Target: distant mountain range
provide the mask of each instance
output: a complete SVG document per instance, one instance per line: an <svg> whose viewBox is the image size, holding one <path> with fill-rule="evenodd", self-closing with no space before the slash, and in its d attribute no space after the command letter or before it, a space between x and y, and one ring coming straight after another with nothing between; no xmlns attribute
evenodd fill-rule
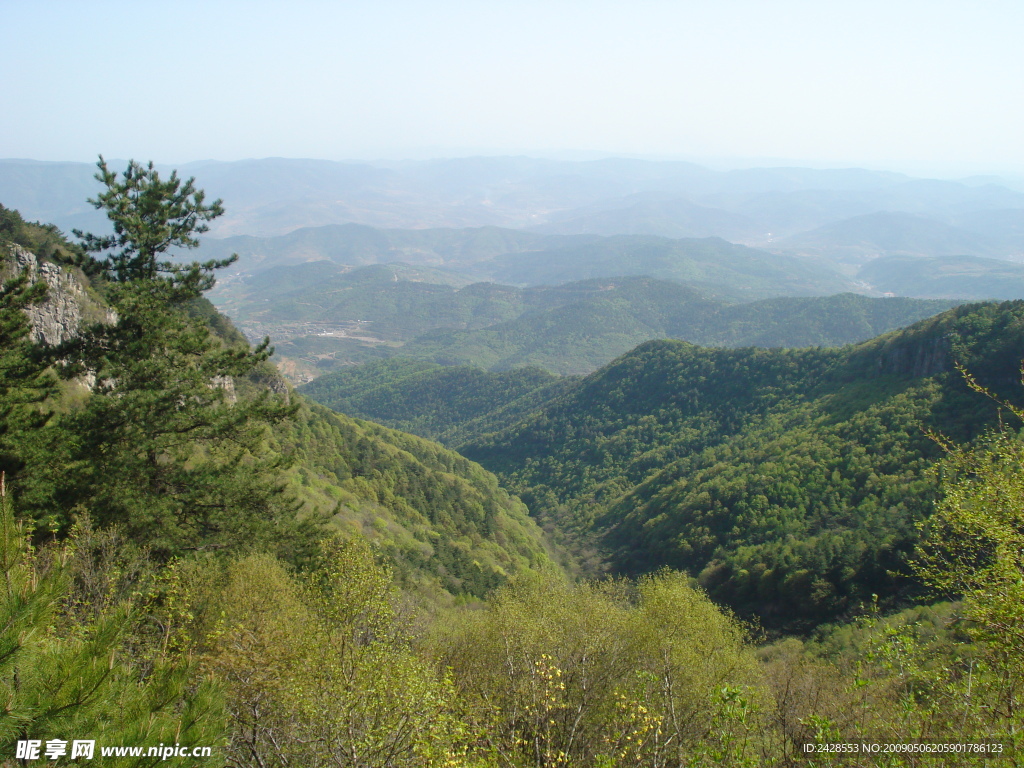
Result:
<svg viewBox="0 0 1024 768"><path fill-rule="evenodd" d="M1024 256L1024 249L1015 254L1016 246L1009 237L983 234L928 218L911 214L895 212L876 212L836 222L778 241L774 249L828 257L837 261L860 265L871 259L881 256L942 256L965 255L993 257Z"/></svg>
<svg viewBox="0 0 1024 768"><path fill-rule="evenodd" d="M519 157L482 157L376 164L282 159L189 163L177 169L182 176L194 175L210 197L223 197L227 212L193 256L202 259L241 255L213 296L224 310L247 322L305 322L368 321L346 329L356 335L289 333L279 342L298 345L296 359L317 348L316 356L388 355L390 342L407 342L427 332L468 332L519 319L521 313L477 288L448 305L455 289L477 281L523 287L638 276L674 281L722 302L747 302L782 296L821 296L847 292L927 298L978 299L1024 297L1024 195L990 179L942 181L857 169L758 168L720 172L689 163L615 159L575 162ZM101 231L106 225L85 199L99 191L91 164L1 160L0 203L61 227ZM358 266L402 263L385 276L394 286L363 282L349 297L327 295L326 287ZM273 282L260 287L260 272L323 261L302 276L274 271ZM358 334L368 330L378 338L370 347ZM621 337L635 341L638 330L632 326ZM404 318L395 310L412 300ZM392 313L388 326L375 314ZM476 292L475 309L464 304ZM433 309L423 303L432 291Z"/></svg>
<svg viewBox="0 0 1024 768"><path fill-rule="evenodd" d="M646 193L604 202L583 208L553 214L548 223L533 227L533 231L550 234L633 235L651 235L675 238L702 238L716 236L733 242L764 241L771 237L764 223L740 213L697 204L687 199L654 193Z"/></svg>
<svg viewBox="0 0 1024 768"><path fill-rule="evenodd" d="M778 254L731 243L717 237L680 239L635 235L618 235L591 242L539 252L503 256L475 267L477 272L485 272L494 279L517 284L558 284L573 280L630 275L642 275L678 281L735 300L750 300L782 295L823 295L851 289L853 284L829 266L799 255Z"/></svg>
<svg viewBox="0 0 1024 768"><path fill-rule="evenodd" d="M194 175L210 197L223 197L228 213L216 222L212 236L276 236L306 227L355 223L386 229L458 228L492 226L535 229L548 234L642 234L677 238L715 236L749 245L760 245L849 218L880 212L910 213L995 236L1003 225L985 213L1024 211L1024 195L988 180L962 182L915 179L899 174L854 169L758 168L720 172L689 163L615 159L575 162L519 157L481 157L381 164L274 158L230 162L200 161L178 166L180 176ZM55 223L62 228L103 229L105 221L84 201L98 191L92 164L0 159L0 203L21 210L26 217Z"/></svg>
<svg viewBox="0 0 1024 768"><path fill-rule="evenodd" d="M299 229L284 235L265 238L244 236L205 240L196 254L201 259L222 258L238 253L241 259L232 271L256 272L278 266L294 265L317 260L328 260L352 266L398 262L414 265L444 266L454 270L471 271L477 265L508 254L545 251L599 240L599 236L560 236L489 226L475 228L379 229L357 223Z"/></svg>

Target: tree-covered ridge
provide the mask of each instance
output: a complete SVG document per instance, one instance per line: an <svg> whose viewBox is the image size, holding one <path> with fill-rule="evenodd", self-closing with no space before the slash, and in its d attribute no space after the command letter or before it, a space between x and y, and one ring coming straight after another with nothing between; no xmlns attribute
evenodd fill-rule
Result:
<svg viewBox="0 0 1024 768"><path fill-rule="evenodd" d="M829 296L776 298L735 305L727 305L695 327L668 328L669 336L708 346L806 347L817 346L833 347L865 341L887 332L906 326L954 307L957 302L941 300L926 300L895 297L877 299L850 293Z"/></svg>
<svg viewBox="0 0 1024 768"><path fill-rule="evenodd" d="M564 498L624 473L636 482L675 455L692 452L724 435L735 433L779 401L796 399L825 376L836 350L763 350L759 349L717 350L676 341L650 341L580 382L576 386L523 421L497 433L484 436L464 446L466 454L518 477L518 469L529 463L529 484L553 488ZM580 472L560 470L546 460L556 456L578 466Z"/></svg>
<svg viewBox="0 0 1024 768"><path fill-rule="evenodd" d="M394 354L428 359L447 364L474 365L498 371L524 365L536 365L559 374L588 373L645 341L658 338L675 338L709 346L807 347L812 346L836 346L863 341L950 308L954 302L894 298L876 299L850 294L819 297L786 297L741 304L728 304L712 300L684 286L648 278L619 278L602 281L587 281L570 285L601 287L603 291L573 303L476 330L434 331L408 342Z"/></svg>
<svg viewBox="0 0 1024 768"><path fill-rule="evenodd" d="M361 321L368 324L370 330L389 339L406 339L435 327L478 327L513 317L522 312L522 300L517 289L507 286L476 285L466 290L471 281L456 275L398 264L364 266L353 269L327 261L317 261L296 266L275 268L247 279L240 285L230 285L215 295L222 309L239 322L282 323L312 322L325 323Z"/></svg>
<svg viewBox="0 0 1024 768"><path fill-rule="evenodd" d="M328 262L315 262L298 267L269 270L234 290L243 299L232 307L247 329L284 337L277 349L290 361L300 360L319 375L349 363L390 356L411 357L449 365L471 365L499 371L532 364L558 374L588 373L647 340L670 337L712 346L831 346L862 341L951 307L956 302L903 299L875 299L849 294L821 297L788 297L741 304L725 303L679 283L643 277L620 277L580 281L553 287L521 288L482 283L461 287L410 279L410 269L395 264L350 269Z"/></svg>
<svg viewBox="0 0 1024 768"><path fill-rule="evenodd" d="M587 373L645 341L670 335L668 328L692 326L696 319L716 311L720 306L691 288L650 278L635 277L580 281L551 288L524 289L531 306L516 318L479 329L439 330L422 335L404 345L396 354L427 359L444 364L474 365L494 370L505 370L521 366L534 365L561 375Z"/></svg>
<svg viewBox="0 0 1024 768"><path fill-rule="evenodd" d="M367 422L357 421L296 396L298 409L294 417L276 428L273 440L276 450L295 462L287 477L294 495L303 501L306 515L329 515L330 526L347 535L357 534L374 542L394 568L403 586L423 599L440 600L452 595L480 597L515 574L549 562L542 533L522 503L499 487L495 477L478 465L435 443Z"/></svg>
<svg viewBox="0 0 1024 768"><path fill-rule="evenodd" d="M997 419L994 405L969 391L953 364L959 360L996 391L1006 392L1018 376L1024 303L963 306L904 330L851 348L800 350L714 350L672 341L652 341L590 376L519 423L461 445L461 452L500 474L540 517L575 532L578 541L606 554L614 570L640 574L666 565L691 571L718 600L777 625L798 626L842 613L874 593L893 597L902 587L898 574L917 537L915 525L930 513L936 486L929 470L941 451L925 432L933 429L959 440L970 439Z"/></svg>

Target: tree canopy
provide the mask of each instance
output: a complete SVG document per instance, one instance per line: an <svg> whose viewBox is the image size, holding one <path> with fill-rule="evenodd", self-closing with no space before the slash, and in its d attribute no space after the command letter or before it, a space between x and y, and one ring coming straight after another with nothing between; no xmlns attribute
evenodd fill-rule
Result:
<svg viewBox="0 0 1024 768"><path fill-rule="evenodd" d="M94 207L104 211L111 222L115 234L99 235L73 230L75 235L81 238L86 252L107 254L104 260L92 259L88 270L118 282L164 279L177 289L182 298L193 298L213 286L213 270L235 262L237 254L225 259L184 265L163 257L174 248L194 249L200 244L197 235L209 230L208 222L222 215L224 211L220 198L207 205L204 191L195 187L194 178L182 181L174 170L166 180L162 179L151 161L145 166L132 160L121 177L109 168L105 160L100 156L96 177L107 189L89 201Z"/></svg>

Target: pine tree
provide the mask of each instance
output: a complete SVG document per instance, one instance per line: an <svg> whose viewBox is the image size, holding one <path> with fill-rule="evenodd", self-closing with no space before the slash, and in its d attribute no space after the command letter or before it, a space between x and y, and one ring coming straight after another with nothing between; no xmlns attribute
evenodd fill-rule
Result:
<svg viewBox="0 0 1024 768"><path fill-rule="evenodd" d="M44 403L56 393L57 381L48 368L52 360L31 340L29 323L24 310L46 298L46 283L30 283L25 275L20 275L0 285L0 472L6 473L8 477L14 477L43 450L38 439L40 429L50 421L50 414Z"/></svg>
<svg viewBox="0 0 1024 768"><path fill-rule="evenodd" d="M161 280L175 286L178 300L193 298L213 286L213 270L232 264L238 257L184 265L164 257L168 251L177 248L193 249L200 244L196 236L209 230L208 222L224 213L222 201L218 199L207 205L204 192L195 188L193 177L183 182L174 171L167 180L162 180L151 161L146 168L132 159L121 179L109 168L101 155L96 179L105 185L106 191L88 201L95 207L106 212L114 230L114 235L99 236L73 229L74 234L82 239L86 252L107 254L105 259L92 259L85 271L122 283Z"/></svg>
<svg viewBox="0 0 1024 768"><path fill-rule="evenodd" d="M91 202L106 211L116 234L105 238L79 233L90 253L108 252L103 260L94 258L92 271L101 275L105 297L118 316L114 324L94 324L67 352L69 373L93 372L96 383L83 408L62 419L71 443L72 464L63 481L64 500L85 507L99 524L115 523L148 543L157 554L169 555L190 549L236 549L278 541L295 532L294 507L283 499L280 475L285 461L267 446L268 427L295 412L287 397L264 390L238 398L233 384L253 374L272 354L268 339L254 349L245 344L232 346L213 335L202 321L188 315L188 305L213 283L213 271L232 260L181 265L166 258L169 248L197 246L196 234L207 230L206 222L224 212L219 200L208 206L191 179L183 183L174 174L165 182L154 169L131 161L122 179L110 172L101 157L97 177L108 189Z"/></svg>

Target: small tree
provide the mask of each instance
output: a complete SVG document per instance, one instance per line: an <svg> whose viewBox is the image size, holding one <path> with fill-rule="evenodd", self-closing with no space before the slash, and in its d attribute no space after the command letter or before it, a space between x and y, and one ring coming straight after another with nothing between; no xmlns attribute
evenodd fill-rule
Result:
<svg viewBox="0 0 1024 768"><path fill-rule="evenodd" d="M1015 431L1002 424L971 446L957 446L940 439L948 455L940 466L943 497L934 515L927 521L914 565L917 576L936 593L948 599L959 600L960 628L969 633L978 662L972 657L964 669L952 668L958 678L949 682L958 728L966 736L970 723L977 720L973 735L997 739L1021 747L1024 670L1024 439ZM969 387L992 399L1018 419L1024 421L1024 410L990 393L962 369Z"/></svg>
<svg viewBox="0 0 1024 768"><path fill-rule="evenodd" d="M452 693L450 685L413 654L396 611L396 598L389 570L376 564L368 543L361 540L325 542L317 567L304 579L295 579L277 559L257 554L229 563L225 580L209 590L216 596L206 617L218 622L203 663L225 683L232 726L230 765L252 768L300 765L309 768L392 766L460 765L451 752L458 729L449 711Z"/></svg>
<svg viewBox="0 0 1024 768"><path fill-rule="evenodd" d="M1005 660L1012 661L1017 676L1024 676L1024 445L1019 436L1004 430L991 433L978 444L970 447L951 447L942 467L944 498L935 514L927 523L925 539L917 554L916 571L925 584L944 597L963 600L963 613L973 637L983 640Z"/></svg>

